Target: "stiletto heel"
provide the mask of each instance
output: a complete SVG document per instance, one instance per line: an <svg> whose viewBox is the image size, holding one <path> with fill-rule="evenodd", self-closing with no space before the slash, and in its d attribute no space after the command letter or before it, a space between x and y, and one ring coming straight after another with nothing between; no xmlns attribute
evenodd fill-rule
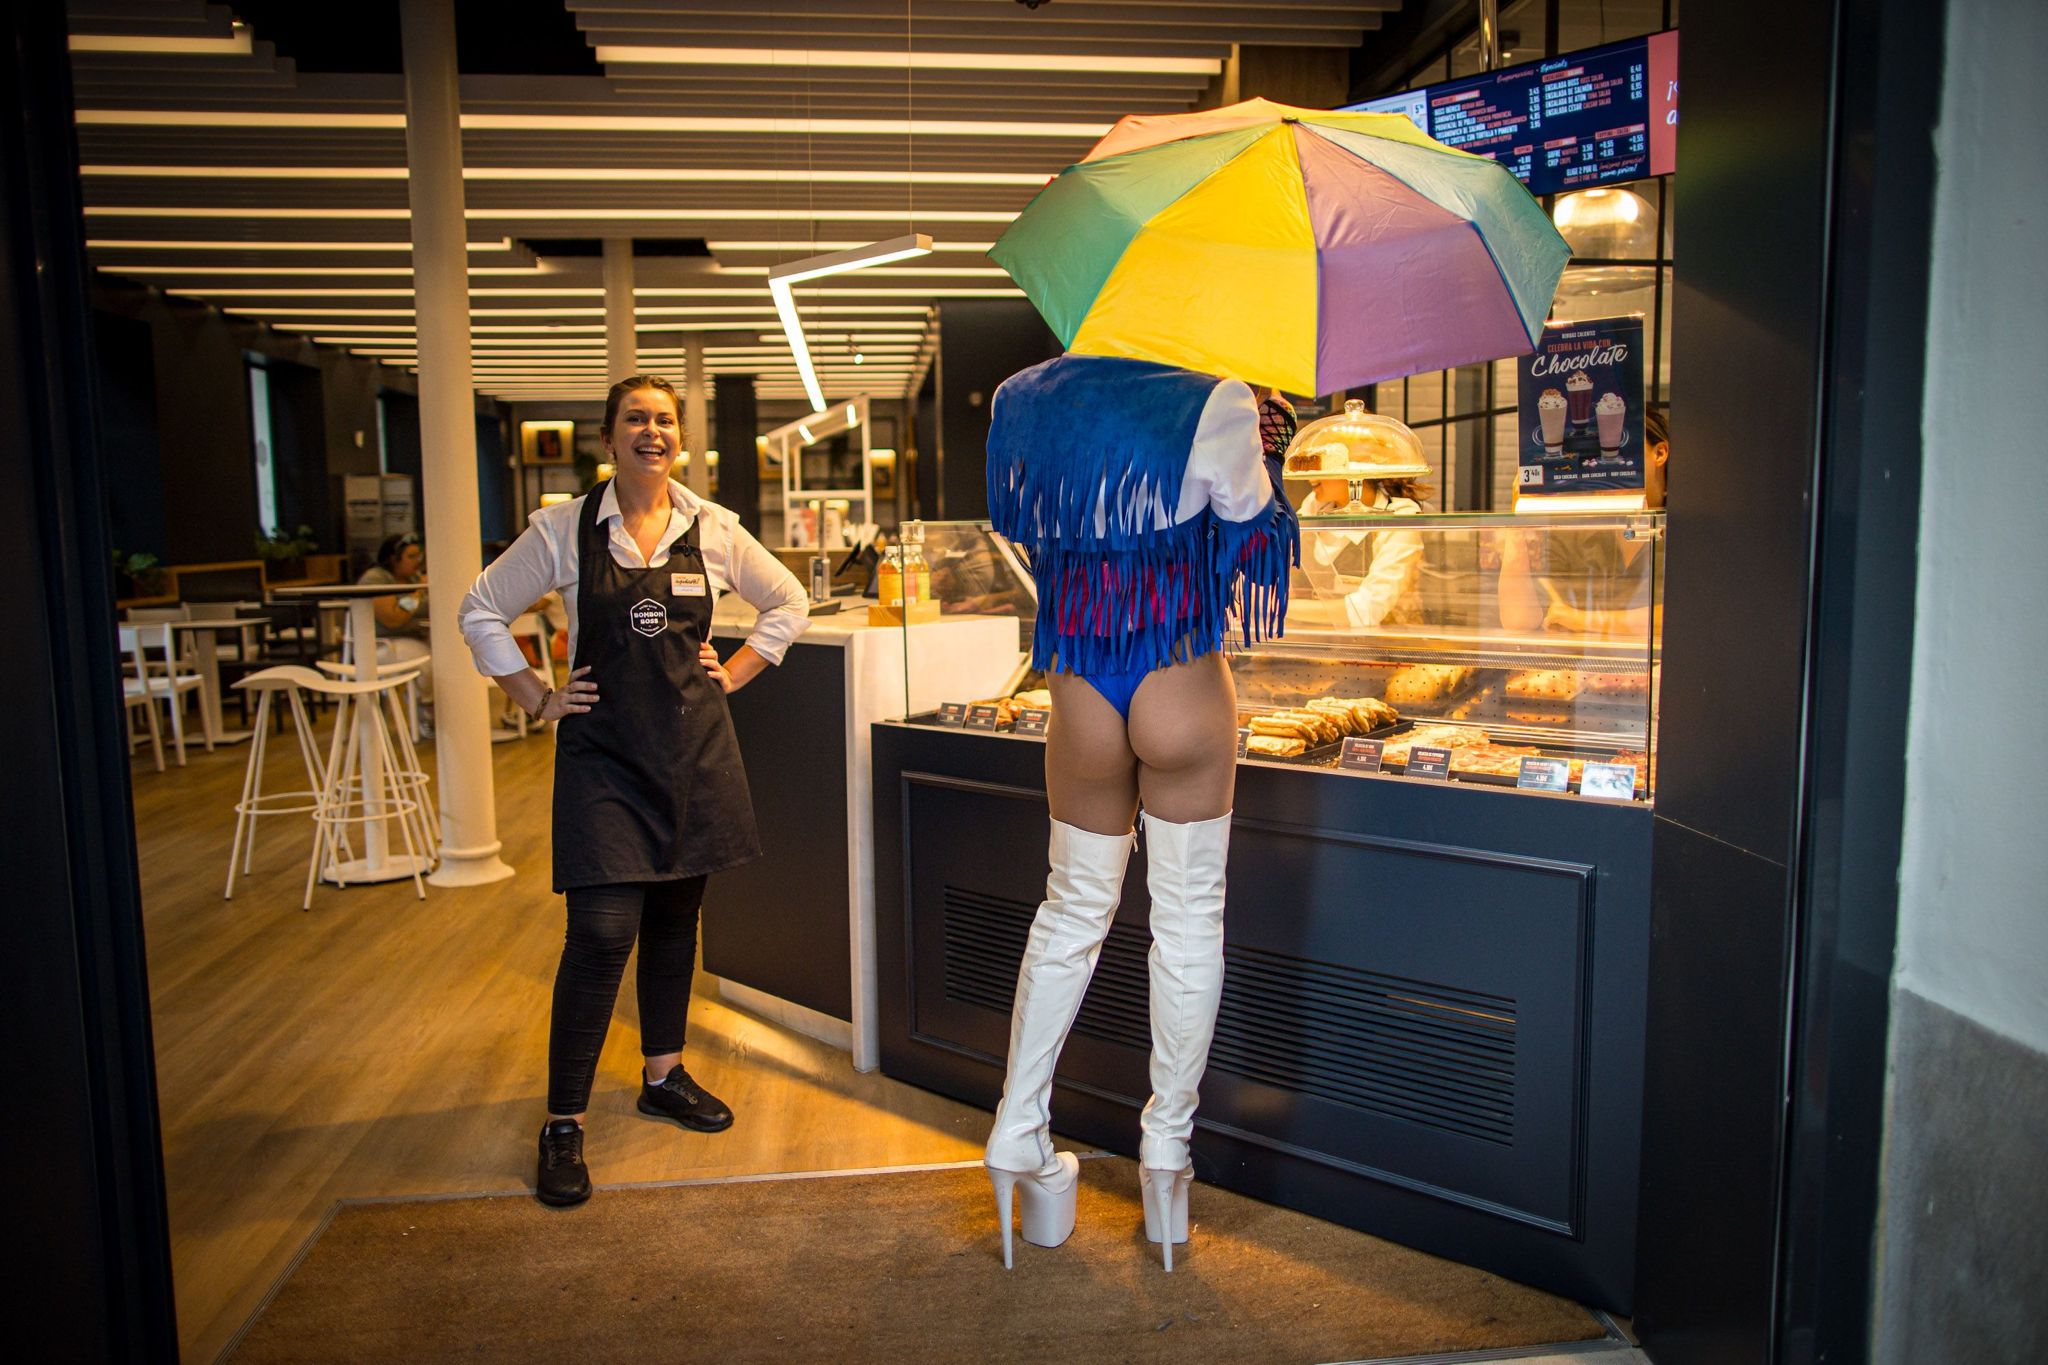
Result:
<svg viewBox="0 0 2048 1365"><path fill-rule="evenodd" d="M1070 1153L1059 1153L1047 1167L1037 1173L1017 1172L994 1167L987 1168L995 1194L1006 1270L1012 1268L1012 1192L1021 1190L1022 1237L1027 1242L1040 1247L1059 1247L1071 1236L1076 1222L1079 1160Z"/></svg>
<svg viewBox="0 0 2048 1365"><path fill-rule="evenodd" d="M1193 1175L1192 1168L1172 1171L1141 1167L1141 1196L1147 1240L1162 1245L1164 1270L1170 1273L1173 1268L1173 1245L1188 1242L1188 1194Z"/></svg>
<svg viewBox="0 0 2048 1365"><path fill-rule="evenodd" d="M1011 1269L1013 1261L1012 1236L1012 1194L1020 1173L994 1168L987 1168L995 1196L1000 1230L1003 1261L1006 1270Z"/></svg>

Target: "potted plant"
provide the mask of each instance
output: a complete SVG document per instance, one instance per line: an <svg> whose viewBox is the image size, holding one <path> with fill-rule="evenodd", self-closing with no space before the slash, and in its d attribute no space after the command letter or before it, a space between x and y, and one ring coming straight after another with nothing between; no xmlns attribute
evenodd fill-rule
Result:
<svg viewBox="0 0 2048 1365"><path fill-rule="evenodd" d="M305 556L316 548L316 538L310 526L302 525L290 536L283 532L259 533L255 543L256 553L266 564L265 581L283 582L305 577Z"/></svg>
<svg viewBox="0 0 2048 1365"><path fill-rule="evenodd" d="M165 575L156 556L147 552L124 553L117 549L112 552L112 564L115 580L117 598L124 599L162 595L166 586Z"/></svg>

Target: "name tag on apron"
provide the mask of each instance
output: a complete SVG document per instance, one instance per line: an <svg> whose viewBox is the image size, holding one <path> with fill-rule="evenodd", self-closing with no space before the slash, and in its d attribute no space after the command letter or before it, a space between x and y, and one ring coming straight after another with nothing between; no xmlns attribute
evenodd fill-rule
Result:
<svg viewBox="0 0 2048 1365"><path fill-rule="evenodd" d="M671 596L690 597L704 597L707 591L706 576L701 573L671 573Z"/></svg>

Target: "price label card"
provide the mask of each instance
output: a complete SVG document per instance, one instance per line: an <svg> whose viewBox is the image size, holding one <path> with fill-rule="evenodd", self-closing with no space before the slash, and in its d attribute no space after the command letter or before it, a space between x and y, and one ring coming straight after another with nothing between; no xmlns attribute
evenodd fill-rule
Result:
<svg viewBox="0 0 2048 1365"><path fill-rule="evenodd" d="M1384 741L1357 737L1347 737L1343 741L1339 759L1339 769L1363 772L1380 772L1382 765Z"/></svg>
<svg viewBox="0 0 2048 1365"><path fill-rule="evenodd" d="M1239 728L1237 732L1236 751L1236 757L1241 760L1247 756L1247 747L1250 731L1246 728Z"/></svg>
<svg viewBox="0 0 2048 1365"><path fill-rule="evenodd" d="M1411 749L1405 771L1407 776L1443 780L1448 778L1450 766L1451 752L1448 748L1427 746L1416 746Z"/></svg>
<svg viewBox="0 0 2048 1365"><path fill-rule="evenodd" d="M1520 789L1560 792L1568 790L1569 766L1568 760L1536 757L1523 757L1520 762L1516 785Z"/></svg>
<svg viewBox="0 0 2048 1365"><path fill-rule="evenodd" d="M1026 708L1019 711L1015 726L1015 732L1019 734L1043 735L1047 732L1050 716L1050 710L1040 708Z"/></svg>
<svg viewBox="0 0 2048 1365"><path fill-rule="evenodd" d="M1634 800L1637 766L1630 764L1588 762L1584 768L1580 786L1581 795L1601 799Z"/></svg>
<svg viewBox="0 0 2048 1365"><path fill-rule="evenodd" d="M968 706L964 703L950 702L942 704L938 711L937 721L939 725L958 727L963 725L967 717Z"/></svg>
<svg viewBox="0 0 2048 1365"><path fill-rule="evenodd" d="M964 728L992 731L999 729L1000 708L996 704L985 703L971 706L968 710Z"/></svg>

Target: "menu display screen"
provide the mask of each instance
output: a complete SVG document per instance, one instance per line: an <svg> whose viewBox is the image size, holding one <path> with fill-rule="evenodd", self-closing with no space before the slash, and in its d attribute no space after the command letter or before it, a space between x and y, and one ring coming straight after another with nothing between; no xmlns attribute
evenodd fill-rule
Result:
<svg viewBox="0 0 2048 1365"><path fill-rule="evenodd" d="M1351 111L1403 114L1438 142L1500 161L1537 196L1672 173L1675 169L1678 80L1678 34L1668 31L1538 62L1463 78L1350 106Z"/></svg>

